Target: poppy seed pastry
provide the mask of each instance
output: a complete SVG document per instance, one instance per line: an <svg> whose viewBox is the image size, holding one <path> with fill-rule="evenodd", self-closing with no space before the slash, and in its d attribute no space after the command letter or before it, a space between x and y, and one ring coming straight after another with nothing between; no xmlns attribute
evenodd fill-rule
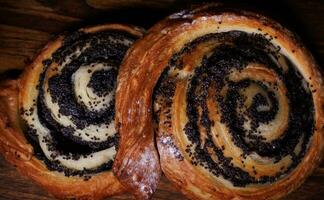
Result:
<svg viewBox="0 0 324 200"><path fill-rule="evenodd" d="M134 41L143 35L143 31L136 27L117 24L110 24L85 28L60 36L55 40L50 42L24 71L19 80L10 80L1 84L0 101L4 107L1 111L0 130L1 151L7 160L16 166L20 172L30 178L53 194L56 198L99 199L122 192L124 189L112 172L113 161L118 148L118 133L115 127L115 90L117 86L117 78L119 67L127 51Z"/></svg>
<svg viewBox="0 0 324 200"><path fill-rule="evenodd" d="M191 199L278 199L297 188L311 173L321 160L323 148L324 101L323 94L323 79L318 67L311 54L291 32L272 20L258 14L217 5L208 5L195 9L173 14L152 27L145 36L132 47L120 70L116 98L117 120L121 137L120 151L114 164L122 167L117 175L131 181L131 177L136 177L132 184L152 188L153 184L146 184L149 178L141 179L144 175L135 170L131 170L133 164L126 165L140 149L151 150L150 156L158 153L159 157L145 157L147 163L159 163L164 174L178 189ZM157 142L157 149L149 147L148 139ZM139 189L138 193L144 192Z"/></svg>

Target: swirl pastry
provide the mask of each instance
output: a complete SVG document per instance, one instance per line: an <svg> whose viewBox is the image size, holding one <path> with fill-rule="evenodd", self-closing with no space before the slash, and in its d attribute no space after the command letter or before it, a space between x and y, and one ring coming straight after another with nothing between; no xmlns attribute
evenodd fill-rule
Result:
<svg viewBox="0 0 324 200"><path fill-rule="evenodd" d="M323 147L323 81L317 65L310 53L292 33L277 23L263 16L249 12L208 5L194 10L181 12L170 16L150 29L147 35L133 46L121 68L116 99L117 119L121 136L120 151L117 155L117 159L123 159L121 166L125 166L139 148L149 149L147 141L154 137L154 130L162 170L169 180L190 199L278 199L298 187L313 170L320 161ZM141 179L141 175L129 165L127 170L120 172L119 176L133 177L133 184L151 186ZM156 163L158 158L144 156L146 163Z"/></svg>
<svg viewBox="0 0 324 200"><path fill-rule="evenodd" d="M117 75L121 63L126 52L136 39L142 36L142 31L135 27L115 24L87 28L62 36L48 44L36 58L32 64L28 66L18 81L14 80L4 82L0 93L2 104L0 125L1 131L1 150L5 157L18 168L21 173L31 178L58 198L100 199L123 191L123 187L112 173L112 167L118 144L118 133L114 125L115 107L115 95Z"/></svg>

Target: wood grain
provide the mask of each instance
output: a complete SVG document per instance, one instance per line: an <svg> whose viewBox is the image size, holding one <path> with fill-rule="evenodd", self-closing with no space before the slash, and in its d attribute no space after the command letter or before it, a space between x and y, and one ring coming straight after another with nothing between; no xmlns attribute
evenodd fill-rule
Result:
<svg viewBox="0 0 324 200"><path fill-rule="evenodd" d="M189 6L199 1L171 0L157 0L153 1L135 0L112 0L108 1L98 0L87 0L81 1L67 0L63 1L55 0L0 0L0 74L5 71L16 69L21 70L46 43L48 40L65 31L76 29L83 26L95 24L114 22L134 24L148 28L167 15L175 11ZM324 25L323 21L324 13L324 2L321 0L296 0L262 1L253 0L249 1L226 1L227 3L249 8L265 14L277 20L300 35L305 44L309 47L321 66L324 66ZM4 158L0 156L0 199L11 199L15 200L22 199L42 199L46 200L53 199L47 192L43 190L26 178L20 176L14 168L5 162ZM314 172L312 176L308 178L301 188L289 195L285 200L319 200L324 198L324 161L318 170ZM176 199L186 199L163 177L158 189L153 198L157 200ZM118 200L131 198L127 193L110 199Z"/></svg>

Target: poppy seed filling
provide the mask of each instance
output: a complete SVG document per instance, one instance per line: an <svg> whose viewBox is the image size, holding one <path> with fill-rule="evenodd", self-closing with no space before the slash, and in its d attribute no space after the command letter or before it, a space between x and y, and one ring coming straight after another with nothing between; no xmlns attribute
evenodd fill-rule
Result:
<svg viewBox="0 0 324 200"><path fill-rule="evenodd" d="M27 108L21 108L21 115L27 126L25 135L34 148L35 156L46 164L49 170L62 172L67 176L80 176L89 177L86 175L111 170L118 143L118 134L115 128L114 121L115 112L114 108L116 83L119 65L131 44L135 41L136 37L126 32L114 30L101 31L103 32L88 33L77 31L65 36L61 46L54 52L50 58L43 61L43 72L39 75L39 83L35 87L37 94L33 100L33 105Z"/></svg>
<svg viewBox="0 0 324 200"><path fill-rule="evenodd" d="M307 151L309 143L314 131L314 107L312 93L309 85L305 86L307 82L294 65L286 56L282 54L280 46L275 46L270 39L259 33L248 33L240 31L231 31L210 34L200 37L188 43L178 52L172 56L167 67L160 78L155 88L154 102L162 106L166 110L171 110L177 85L180 81L186 80L185 110L187 121L182 133L190 142L182 153L187 154L192 164L206 170L217 178L225 179L238 187L244 187L249 184L262 184L274 182L288 174L300 163ZM289 164L281 167L274 175L259 175L257 167L247 168L245 163L247 157L256 156L274 165L281 162L285 157L292 161ZM221 137L217 131L211 131L217 126L226 127L227 133L236 148L242 152L239 158L240 164L234 163L233 157L225 156L225 151L232 151L224 146L219 146L213 142ZM186 78L180 75L185 68L186 56L191 55L203 48L197 48L201 46L206 47L206 43L213 47L202 57L200 65L196 66ZM285 116L282 99L287 99L288 104L287 125L278 136L266 135L263 126L275 126L278 116ZM275 82L264 79L257 79L255 75L248 74L247 70L257 70L275 74ZM155 122L161 124L160 115L161 110L155 110ZM219 116L219 121L215 121L213 115ZM202 137L202 130L206 131L206 137ZM282 91L286 91L284 95L280 95ZM213 113L215 108L217 114Z"/></svg>

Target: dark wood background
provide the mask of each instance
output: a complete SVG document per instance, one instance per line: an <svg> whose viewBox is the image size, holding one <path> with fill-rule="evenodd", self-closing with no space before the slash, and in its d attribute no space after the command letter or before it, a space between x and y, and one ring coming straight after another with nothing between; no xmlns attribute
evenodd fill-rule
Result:
<svg viewBox="0 0 324 200"><path fill-rule="evenodd" d="M172 0L105 0L82 0L78 1L66 0L0 0L0 78L4 77L1 73L10 70L10 74L17 74L46 43L49 39L62 32L79 28L83 26L112 22L133 24L148 28L156 22L171 13L180 9L186 8L200 1ZM297 33L312 52L320 65L324 67L324 0L298 0L262 1L254 0L241 2L237 1L225 1L227 3L263 13L275 19ZM26 178L21 177L15 169L6 163L0 155L0 199L53 199L53 197ZM285 200L317 200L324 199L324 162L299 189L288 196ZM163 177L158 189L153 198L161 200L172 199L186 199ZM130 195L124 194L109 199L130 199Z"/></svg>

